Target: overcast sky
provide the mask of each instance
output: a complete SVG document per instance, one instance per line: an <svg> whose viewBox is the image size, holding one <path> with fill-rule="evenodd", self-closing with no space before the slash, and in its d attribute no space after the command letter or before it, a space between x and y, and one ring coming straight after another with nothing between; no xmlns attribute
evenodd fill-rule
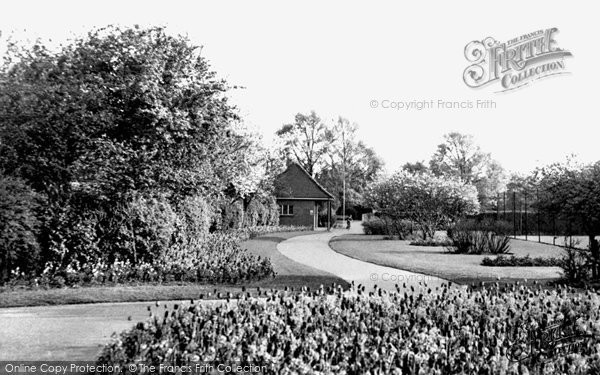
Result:
<svg viewBox="0 0 600 375"><path fill-rule="evenodd" d="M73 34L81 35L91 28L111 24L165 25L172 33L185 33L196 43L204 46L203 54L218 73L232 84L246 86L231 95L245 121L258 128L267 141L281 125L292 121L295 114L313 109L327 120L341 115L360 125L359 137L385 159L388 170L393 170L407 161L428 160L446 132L457 131L473 134L477 142L508 170L526 172L538 165L564 159L567 154L576 153L583 162L599 160L598 91L600 87L598 33L595 28L597 15L595 2L514 1L492 2L471 1L407 2L260 1L162 2L120 1L15 1L0 8L0 29L5 37L12 30L23 36L50 38L58 42ZM536 30L557 27L560 31L555 38L559 47L572 51L574 57L565 60L569 74L541 80L522 89L506 93L496 93L498 86L474 90L464 84L462 74L468 64L464 56L465 44L491 36L502 42ZM453 101L494 100L496 109L450 109L398 110L381 108L384 101L434 100ZM379 103L378 109L370 106L374 99Z"/></svg>

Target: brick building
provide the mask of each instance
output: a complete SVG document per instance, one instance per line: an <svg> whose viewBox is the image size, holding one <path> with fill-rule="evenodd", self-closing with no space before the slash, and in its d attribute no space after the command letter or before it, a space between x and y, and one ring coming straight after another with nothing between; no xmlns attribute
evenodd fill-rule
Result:
<svg viewBox="0 0 600 375"><path fill-rule="evenodd" d="M279 219L281 225L290 225L305 226L315 228L318 226L318 214L319 210L326 207L328 215L327 226L329 230L331 218L331 201L335 198L331 194L324 189L306 170L296 163L291 163L284 172L277 177L275 182L277 203L279 207L280 214Z"/></svg>

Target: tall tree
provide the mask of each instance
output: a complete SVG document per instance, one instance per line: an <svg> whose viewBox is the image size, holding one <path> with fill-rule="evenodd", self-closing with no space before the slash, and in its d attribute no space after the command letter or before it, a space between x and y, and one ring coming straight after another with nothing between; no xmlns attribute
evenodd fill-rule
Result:
<svg viewBox="0 0 600 375"><path fill-rule="evenodd" d="M478 195L481 205L489 208L490 205L496 204L495 199L498 193L504 189L505 185L505 180L504 171L500 164L492 159L490 154L482 151L478 145L476 145L472 136L455 132L444 135L444 142L439 145L430 162L430 168L433 173L438 176L454 177L465 183L475 185L478 191Z"/></svg>
<svg viewBox="0 0 600 375"><path fill-rule="evenodd" d="M298 113L295 117L294 123L282 126L276 133L282 143L281 151L284 157L297 162L313 176L321 167L323 159L328 147L328 142L329 128L313 110L309 115Z"/></svg>
<svg viewBox="0 0 600 375"><path fill-rule="evenodd" d="M587 165L576 164L572 160L564 163L557 163L538 169L533 174L540 192L537 208L549 214L577 224L584 230L589 239L589 261L591 268L592 277L596 279L600 278L600 248L596 236L600 235L600 162Z"/></svg>
<svg viewBox="0 0 600 375"><path fill-rule="evenodd" d="M232 124L238 118L224 95L228 88L225 82L216 78L205 59L200 56L199 49L183 37L170 36L160 27L123 29L109 27L93 31L53 52L40 43L24 50L15 44L10 45L10 52L1 72L0 91L0 135L3 141L0 155L2 167L9 173L24 176L36 189L45 189L49 186L72 187L72 183L97 196L118 195L133 190L161 189L173 194L185 195L203 191L217 192L222 186L222 177L232 156Z"/></svg>
<svg viewBox="0 0 600 375"><path fill-rule="evenodd" d="M502 167L498 161L491 159L488 164L485 172L484 177L475 182L478 193L478 198L482 207L487 208L492 208L497 207L498 204L499 194L506 189L507 177L503 167Z"/></svg>
<svg viewBox="0 0 600 375"><path fill-rule="evenodd" d="M42 247L63 260L66 252L78 254L96 247L98 255L136 244L133 228L122 229L131 224L127 207L136 202L146 202L148 196L158 196L174 206L188 198L201 196L208 200L220 198L228 187L234 187L237 195L244 196L260 185L262 157L256 140L248 135L226 95L230 87L213 72L198 48L185 37L169 35L162 27L142 28L110 27L93 31L52 51L39 42L28 48L12 42L0 70L0 168L7 175L20 178L48 199L42 222Z"/></svg>
<svg viewBox="0 0 600 375"><path fill-rule="evenodd" d="M413 221L422 231L424 239L434 237L435 231L464 215L477 212L479 208L475 186L453 178L438 177L428 173L415 174L405 171L400 171L389 177L380 179L369 188L367 195L367 202L380 214L394 222L405 219Z"/></svg>
<svg viewBox="0 0 600 375"><path fill-rule="evenodd" d="M410 173L425 173L429 171L429 169L427 165L422 161L418 161L413 163L409 162L405 163L402 167L402 170L406 171Z"/></svg>
<svg viewBox="0 0 600 375"><path fill-rule="evenodd" d="M320 183L336 196L334 207L339 207L344 199L349 207L363 204L364 188L377 177L383 166L383 162L373 149L365 145L362 141L358 141L356 135L359 126L340 116L328 134L329 147L326 154L324 165L317 177Z"/></svg>

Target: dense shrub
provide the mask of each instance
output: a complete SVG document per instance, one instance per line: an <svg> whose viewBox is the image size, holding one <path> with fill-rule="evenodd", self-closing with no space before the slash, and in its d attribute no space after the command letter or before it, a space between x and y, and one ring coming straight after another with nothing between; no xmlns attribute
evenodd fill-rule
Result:
<svg viewBox="0 0 600 375"><path fill-rule="evenodd" d="M409 220L395 220L390 222L391 231L390 235L402 240L407 240L413 238L414 233L413 232L413 223Z"/></svg>
<svg viewBox="0 0 600 375"><path fill-rule="evenodd" d="M184 243L190 230L190 236L195 236L200 229L194 226L191 221L192 217L188 215L195 207L191 201L180 214L174 207L164 195L136 195L127 199L125 203L114 204L95 200L78 192L70 192L66 199L48 204L44 209L44 220L40 236L45 243L46 250L40 266L47 262L55 263L63 267L73 262L84 263L102 261L128 260L132 262L150 262L175 243Z"/></svg>
<svg viewBox="0 0 600 375"><path fill-rule="evenodd" d="M211 203L202 197L198 196L194 196L192 197L187 197L180 202L177 206L177 211L183 222L185 232L188 237L192 238L201 237L208 233L212 222L214 219L215 213Z"/></svg>
<svg viewBox="0 0 600 375"><path fill-rule="evenodd" d="M560 266L563 271L563 276L569 283L581 285L589 281L593 277L591 266L594 262L594 258L591 253L591 251L578 248L579 241L567 236L564 240L564 254Z"/></svg>
<svg viewBox="0 0 600 375"><path fill-rule="evenodd" d="M587 267L587 260L584 254L581 250L567 247L565 250L565 254L560 265L563 271L563 276L571 283L581 283L587 281L589 278L589 271Z"/></svg>
<svg viewBox="0 0 600 375"><path fill-rule="evenodd" d="M510 237L505 235L499 234L492 232L488 232L487 241L487 247L490 253L494 254L498 254L507 253L510 249Z"/></svg>
<svg viewBox="0 0 600 375"><path fill-rule="evenodd" d="M402 240L409 239L413 233L413 224L408 220L392 220L388 218L383 218L374 216L363 222L363 232L368 235L384 235L397 238Z"/></svg>
<svg viewBox="0 0 600 375"><path fill-rule="evenodd" d="M535 257L533 258L528 255L524 257L517 257L513 255L509 257L501 255L494 258L487 257L483 258L481 265L485 266L500 267L548 267L561 266L563 260L559 258L553 258Z"/></svg>
<svg viewBox="0 0 600 375"><path fill-rule="evenodd" d="M389 235L391 231L388 224L382 219L377 217L373 217L363 222L363 230L364 234L369 235Z"/></svg>
<svg viewBox="0 0 600 375"><path fill-rule="evenodd" d="M122 255L127 254L129 248L133 242L130 227L126 218L126 207L122 205L104 205L78 192L70 191L69 192L51 193L51 195L62 195L62 197L50 199L41 210L40 219L40 229L38 235L42 247L41 256L37 265L37 271L41 272L46 262L55 262L65 265L73 261L86 262L116 254Z"/></svg>
<svg viewBox="0 0 600 375"><path fill-rule="evenodd" d="M222 198L217 204L218 208L218 212L212 224L213 230L222 230L224 231L240 229L245 227L266 226L276 226L279 222L279 209L274 197L270 196L268 197L254 197L247 201L240 199L233 200L226 198Z"/></svg>
<svg viewBox="0 0 600 375"><path fill-rule="evenodd" d="M479 209L479 203L477 199L477 190L473 185L457 179L438 176L428 173L411 173L405 170L401 170L391 176L380 179L371 185L365 195L366 203L372 207L381 217L386 217L394 221L403 219L410 220L415 226L424 239L435 237L435 232L447 226L454 218L476 213Z"/></svg>
<svg viewBox="0 0 600 375"><path fill-rule="evenodd" d="M274 197L270 196L266 198L253 198L248 205L244 217L244 227L269 226L277 226L279 219L279 208Z"/></svg>
<svg viewBox="0 0 600 375"><path fill-rule="evenodd" d="M476 232L467 229L461 228L459 223L453 227L448 228L447 235L452 244L452 245L446 248L451 252L464 254L472 251L474 240L474 233Z"/></svg>
<svg viewBox="0 0 600 375"><path fill-rule="evenodd" d="M135 263L136 259L148 262L161 256L163 252L173 248L184 248L193 247L196 240L201 239L209 233L216 220L221 220L215 233L223 232L232 233L239 239L245 239L244 232L260 232L263 226L262 232L271 232L282 231L277 225L273 225L272 202L270 198L263 203L257 200L248 207L248 212L243 213L243 203L239 201L223 206L220 215L213 210L211 204L201 197L189 197L179 202L176 210L164 196L149 198L139 197L133 201L125 211L125 215L120 228L122 237L132 239L123 243L129 247L120 253L122 259L129 259ZM242 216L250 219L242 221ZM289 230L295 230L295 227L290 227Z"/></svg>
<svg viewBox="0 0 600 375"><path fill-rule="evenodd" d="M236 200L232 202L226 199L221 201L220 208L220 217L217 224L217 228L220 230L232 230L242 228L243 226L244 213L243 208L243 202L239 200Z"/></svg>
<svg viewBox="0 0 600 375"><path fill-rule="evenodd" d="M0 174L0 282L9 278L11 270L20 273L28 273L32 271L38 259L40 248L37 237L39 223L35 212L39 206L39 197L27 186L23 180L6 176Z"/></svg>
<svg viewBox="0 0 600 375"><path fill-rule="evenodd" d="M443 240L435 238L431 238L433 239L422 240L424 239L419 239L410 242L411 247L412 246L422 246L437 247L441 246L446 247L450 246L453 244L451 242L447 240Z"/></svg>
<svg viewBox="0 0 600 375"><path fill-rule="evenodd" d="M149 197L138 197L131 202L127 211L127 215L131 232L131 246L125 258L130 259L135 263L139 261L144 262L150 262L163 256L165 251L167 251L177 243L185 242L184 220L173 208L165 196ZM194 225L188 225L191 229Z"/></svg>
<svg viewBox="0 0 600 375"><path fill-rule="evenodd" d="M263 217L263 224L267 226L279 226L279 207L274 197L271 197L269 201L265 205L265 214Z"/></svg>
<svg viewBox="0 0 600 375"><path fill-rule="evenodd" d="M412 293L376 291L372 294L354 290L348 294L335 291L333 296L323 293L292 295L280 292L261 299L243 297L235 303L177 305L163 314L155 315L114 339L104 348L98 361L102 364L118 365L126 371L131 363L182 365L224 364L266 366L261 373L272 374L488 374L492 375L541 374L598 374L600 367L600 297L595 293L576 294L564 288L552 291L515 285L508 287L495 285L476 290L443 286L434 292L423 288ZM537 354L562 337L550 336L535 340L557 322L582 342L571 352L557 352L544 357ZM520 345L531 346L533 357L517 362L515 356Z"/></svg>
<svg viewBox="0 0 600 375"><path fill-rule="evenodd" d="M244 217L244 227L252 226L261 225L261 218L263 214L263 206L256 200L252 200L249 204L246 210Z"/></svg>
<svg viewBox="0 0 600 375"><path fill-rule="evenodd" d="M506 222L487 220L480 221L473 219L458 220L458 222L448 228L447 233L448 237L452 244L447 249L452 252L459 253L481 254L483 253L500 254L507 253L510 249L510 239L507 235L510 229Z"/></svg>

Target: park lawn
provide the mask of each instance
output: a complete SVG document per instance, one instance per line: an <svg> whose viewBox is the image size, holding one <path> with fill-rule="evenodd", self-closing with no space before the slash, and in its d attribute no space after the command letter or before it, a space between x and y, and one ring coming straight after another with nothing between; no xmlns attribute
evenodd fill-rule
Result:
<svg viewBox="0 0 600 375"><path fill-rule="evenodd" d="M212 295L215 288L224 293L230 292L235 293L240 292L241 288L237 286L224 286L189 284L179 284L157 285L140 285L93 286L76 288L36 289L16 289L0 292L0 308L15 307L57 305L120 302L134 302L164 300L177 300L198 299L201 293L213 300L214 295L208 297L209 291Z"/></svg>
<svg viewBox="0 0 600 375"><path fill-rule="evenodd" d="M250 282L244 285L204 284L181 283L102 286L90 286L75 288L45 289L25 289L13 288L0 291L0 308L12 307L97 303L120 302L134 302L164 300L181 300L198 299L202 293L205 299L213 299L218 298L215 291L220 292L224 298L230 292L233 296L243 292L243 288L254 296L258 295L258 288L262 291L269 289L283 290L287 287L296 291L305 286L315 290L321 285L328 286L334 283L340 285L346 290L349 286L347 282L331 274L297 263L282 255L277 249L278 243L292 237L309 234L314 232L282 232L259 237L244 242L242 246L252 253L270 258L277 275L273 278Z"/></svg>
<svg viewBox="0 0 600 375"><path fill-rule="evenodd" d="M482 266L481 262L484 257L494 257L494 255L474 255L454 254L450 253L443 247L412 246L409 241L383 239L383 236L371 236L358 234L336 237L330 241L330 247L335 251L344 255L364 261L384 266L435 276L463 284L475 282L497 281L508 282L527 280L544 282L558 279L562 276L561 269L557 267L494 267ZM545 244L516 240L511 240L511 249L508 255L539 257L560 257L564 254L560 247Z"/></svg>

